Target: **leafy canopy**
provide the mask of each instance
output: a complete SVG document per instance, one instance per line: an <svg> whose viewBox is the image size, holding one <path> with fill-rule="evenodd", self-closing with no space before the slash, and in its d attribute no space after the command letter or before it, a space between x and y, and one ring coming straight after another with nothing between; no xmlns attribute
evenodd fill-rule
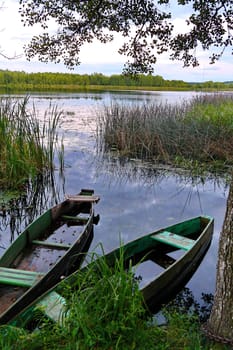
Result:
<svg viewBox="0 0 233 350"><path fill-rule="evenodd" d="M123 70L127 73L152 73L154 64L158 55L166 51L170 51L170 58L183 61L184 66L198 66L198 60L194 52L200 45L204 50L214 49L210 57L210 63L213 63L220 58L226 47L232 46L233 14L233 0L211 0L207 1L201 0L162 0L158 1L148 0L60 0L20 0L20 11L24 25L41 24L43 30L40 35L32 37L31 41L25 49L27 58L30 59L36 56L43 62L53 61L57 63L62 61L69 69L80 64L80 50L85 43L91 43L95 38L104 43L112 41L115 33L119 33L125 38L125 42L119 49L120 54L126 55L128 59ZM171 10L175 4L182 11L184 7L190 8L190 13L187 17L187 31L180 27L180 33L175 33L172 18ZM56 31L52 34L49 28L51 22L56 24Z"/></svg>

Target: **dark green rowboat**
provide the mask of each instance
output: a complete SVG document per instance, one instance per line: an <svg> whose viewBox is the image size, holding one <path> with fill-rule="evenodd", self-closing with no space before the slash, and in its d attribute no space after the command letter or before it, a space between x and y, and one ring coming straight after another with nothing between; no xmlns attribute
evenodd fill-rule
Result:
<svg viewBox="0 0 233 350"><path fill-rule="evenodd" d="M212 239L214 221L211 217L205 216L200 216L171 226L154 232L128 243L122 247L109 253L104 257L110 266L113 266L115 261L123 251L125 266L147 263L149 261L153 264L160 267L163 270L157 275L152 276L151 281L141 288L145 303L149 310L154 312L159 310L159 308L178 292L187 281L196 269L207 251ZM60 283L55 287L41 297L28 308L22 311L21 313L11 324L19 326L24 326L33 319L35 313L38 318L38 310L50 319L56 322L60 322L65 309L65 300L62 294L62 284ZM79 271L77 271L65 279L71 288L75 285L76 276ZM178 254L178 259L173 256ZM87 265L84 269L88 268Z"/></svg>
<svg viewBox="0 0 233 350"><path fill-rule="evenodd" d="M83 190L77 195L68 197L65 201L55 206L47 211L33 222L23 231L6 251L0 259L0 324L10 322L19 312L30 304L60 281L61 277L67 276L78 268L82 262L83 258L83 253L88 251L90 242L93 234L93 224L96 218L94 216L93 204L99 201L99 197L94 195L92 190Z"/></svg>

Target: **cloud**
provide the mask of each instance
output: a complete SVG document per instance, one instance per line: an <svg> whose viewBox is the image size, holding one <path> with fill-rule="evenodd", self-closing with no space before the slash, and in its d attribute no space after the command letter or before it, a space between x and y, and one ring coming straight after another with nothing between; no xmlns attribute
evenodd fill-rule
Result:
<svg viewBox="0 0 233 350"><path fill-rule="evenodd" d="M93 64L98 63L96 64L114 63L118 64L120 63L124 63L126 60L124 56L119 54L118 51L124 42L122 36L118 34L114 34L114 41L104 44L103 44L96 40L94 40L94 42L90 44L86 44L82 47L80 57L81 62L85 63L86 64Z"/></svg>

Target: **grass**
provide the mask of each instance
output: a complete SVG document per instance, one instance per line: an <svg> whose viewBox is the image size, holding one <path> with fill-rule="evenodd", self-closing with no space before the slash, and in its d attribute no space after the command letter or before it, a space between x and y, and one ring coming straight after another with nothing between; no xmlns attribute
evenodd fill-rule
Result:
<svg viewBox="0 0 233 350"><path fill-rule="evenodd" d="M94 348L99 349L108 349L112 347L115 349L133 349L136 345L143 349L145 348L145 332L149 331L146 320L143 316L145 313L142 300L142 296L139 290L132 268L126 272L124 269L123 254L115 263L114 272L107 264L104 258L100 259L88 270L78 276L77 287L76 293L69 291L68 296L69 303L68 306L69 312L68 316L65 320L64 325L69 329L77 348L84 349Z"/></svg>
<svg viewBox="0 0 233 350"><path fill-rule="evenodd" d="M109 107L105 107L103 114L99 116L97 136L98 149L100 153L104 153L113 152L121 157L132 158L159 162L196 170L204 169L209 170L214 172L221 171L227 172L233 163L233 151L232 147L233 139L233 123L232 119L233 105L233 99L231 95L221 95L204 95L195 98L189 102L185 102L176 105L164 104L156 104L137 106L125 106L113 104Z"/></svg>
<svg viewBox="0 0 233 350"><path fill-rule="evenodd" d="M28 97L21 101L17 100L15 101L10 98L5 98L0 100L0 141L1 145L0 160L0 187L3 189L13 189L22 188L28 179L33 179L36 175L41 174L47 171L52 171L54 166L54 160L56 152L60 153L60 159L63 160L62 142L60 146L59 144L57 129L60 121L60 114L55 107L51 107L50 110L45 113L44 122L41 123L36 113L35 108L30 112L27 107L28 103Z"/></svg>
<svg viewBox="0 0 233 350"><path fill-rule="evenodd" d="M131 267L127 272L124 268L124 261L122 253L115 263L113 268L106 263L105 258L97 259L91 267L78 274L75 286L71 290L69 285L65 286L65 290L63 294L66 298L68 311L61 327L56 324L52 324L44 319L39 326L40 331L31 333L25 331L19 330L23 334L18 336L12 336L12 332L17 332L17 328L6 326L0 328L0 333L8 334L8 338L3 341L10 346L18 338L17 349L97 349L152 349L154 343L155 335L158 333L156 340L159 340L160 332L158 328L153 326L151 320L146 314L142 298L137 281L134 277L134 272Z"/></svg>
<svg viewBox="0 0 233 350"><path fill-rule="evenodd" d="M91 349L100 350L120 349L129 350L133 349L144 350L173 350L184 349L188 350L227 349L227 347L220 347L216 344L207 341L200 331L200 322L196 313L184 311L183 305L179 308L172 304L163 311L168 322L165 326L158 326L144 308L142 296L139 290L138 281L135 277L133 268L129 267L127 272L124 267L123 249L118 260L117 259L113 268L108 265L104 257L95 261L90 268L86 269L77 276L75 288L71 289L69 285L65 285L64 295L67 301L67 312L62 325L54 324L42 318L33 333L24 329L8 326L0 326L0 349L7 350L17 346L17 350L54 349L87 350ZM190 300L189 296L185 299Z"/></svg>

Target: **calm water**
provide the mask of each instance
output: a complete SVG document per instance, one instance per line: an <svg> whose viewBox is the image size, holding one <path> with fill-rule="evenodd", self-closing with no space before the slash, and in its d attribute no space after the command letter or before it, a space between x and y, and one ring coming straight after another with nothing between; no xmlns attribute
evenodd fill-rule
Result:
<svg viewBox="0 0 233 350"><path fill-rule="evenodd" d="M71 194L77 193L82 188L93 188L96 194L100 194L101 200L96 207L96 213L100 213L101 219L95 230L95 236L91 248L98 250L98 243L102 244L106 252L119 246L120 240L126 242L158 228L163 227L196 215L205 214L215 217L215 229L212 244L203 262L187 286L191 289L198 301L202 292L209 293L214 291L218 241L220 232L224 217L228 190L221 181L209 180L204 183L179 176L171 172L164 175L163 171L150 164L143 164L135 160L122 165L116 160L99 160L96 154L95 142L96 116L105 105L109 105L112 101L125 104L146 103L180 103L196 95L196 93L184 92L180 93L172 92L111 92L101 93L47 94L37 94L31 95L30 104L34 104L40 115L47 109L50 103L55 104L64 111L60 131L64 135L65 151L65 168L64 177L60 177L56 172L56 194L60 199L64 199L64 193ZM0 235L0 246L6 246L10 244L9 221L2 225ZM47 195L49 199L48 203L54 203L54 194L48 190ZM147 271L148 279L151 271Z"/></svg>

